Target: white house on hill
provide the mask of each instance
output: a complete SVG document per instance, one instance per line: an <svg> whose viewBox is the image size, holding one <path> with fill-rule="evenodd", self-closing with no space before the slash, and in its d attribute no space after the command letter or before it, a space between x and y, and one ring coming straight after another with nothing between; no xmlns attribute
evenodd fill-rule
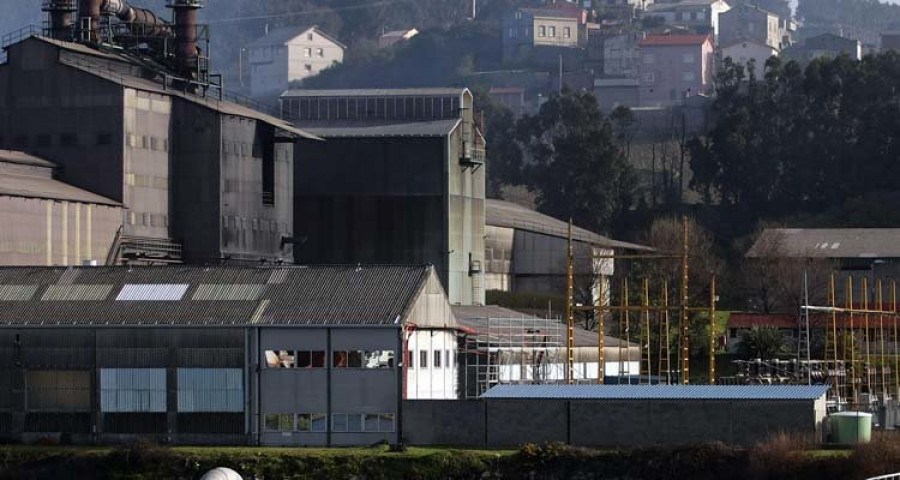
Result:
<svg viewBox="0 0 900 480"><path fill-rule="evenodd" d="M301 80L316 75L326 68L343 61L346 46L322 30L317 25L300 27L287 27L273 30L249 44L247 48L248 62L250 67L251 95L255 97L278 94L286 90L291 82Z"/></svg>

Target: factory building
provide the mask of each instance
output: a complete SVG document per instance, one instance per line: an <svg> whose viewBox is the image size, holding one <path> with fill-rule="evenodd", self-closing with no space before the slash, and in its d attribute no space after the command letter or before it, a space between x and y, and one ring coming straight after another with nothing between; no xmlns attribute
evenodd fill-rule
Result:
<svg viewBox="0 0 900 480"><path fill-rule="evenodd" d="M485 282L487 290L510 292L531 292L554 293L565 291L566 256L568 240L568 223L513 203L489 198L486 202L485 270ZM576 256L580 257L612 255L624 251L649 252L652 248L611 239L578 227L573 227L572 234ZM592 291L593 299L599 298L601 291L609 292L608 282L614 271L613 259L599 259L592 261L586 260L575 266L579 279L590 277L591 285L583 285L584 281L577 281L581 288Z"/></svg>
<svg viewBox="0 0 900 480"><path fill-rule="evenodd" d="M229 267L137 266L133 267L63 267L0 268L0 435L6 441L32 441L43 438L76 443L117 443L140 437L176 444L356 445L399 441L403 399L456 399L455 323L435 270L428 266Z"/></svg>
<svg viewBox="0 0 900 480"><path fill-rule="evenodd" d="M38 30L5 47L6 61L0 65L0 148L16 149L58 164L60 180L122 204L121 232L111 244L114 261L194 262L281 260L290 257L293 216L293 143L300 137L314 138L277 118L227 100L209 68L198 32L206 31L194 21L200 1L170 0L167 5L175 11L175 22L162 21L151 12L120 1L83 0L79 4L77 30L73 21L74 2L59 0L44 3L52 16L47 36Z"/></svg>
<svg viewBox="0 0 900 480"><path fill-rule="evenodd" d="M121 204L112 200L75 187L54 179L55 164L21 152L0 150L0 225L7 226L0 229L0 265L79 265L86 261L105 258L121 223Z"/></svg>
<svg viewBox="0 0 900 480"><path fill-rule="evenodd" d="M433 263L453 305L484 304L483 263L484 255L485 149L469 89L453 89L357 90L289 90L281 96L282 113L304 130L327 141L301 141L294 160L295 208L295 263Z"/></svg>

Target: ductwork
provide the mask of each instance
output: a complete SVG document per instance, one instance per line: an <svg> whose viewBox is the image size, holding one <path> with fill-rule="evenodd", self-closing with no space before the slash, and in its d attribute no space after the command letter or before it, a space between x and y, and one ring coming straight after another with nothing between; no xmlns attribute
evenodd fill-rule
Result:
<svg viewBox="0 0 900 480"><path fill-rule="evenodd" d="M169 24L151 11L146 9L133 7L124 0L101 0L101 13L109 15L114 15L122 22L128 24L130 28L138 34L151 36L171 33L170 32Z"/></svg>

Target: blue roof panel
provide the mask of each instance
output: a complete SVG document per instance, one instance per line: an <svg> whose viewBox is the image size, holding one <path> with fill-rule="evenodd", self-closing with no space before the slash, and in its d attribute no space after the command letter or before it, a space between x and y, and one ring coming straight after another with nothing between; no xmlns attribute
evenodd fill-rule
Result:
<svg viewBox="0 0 900 480"><path fill-rule="evenodd" d="M573 399L596 400L815 400L825 395L828 389L826 385L780 385L774 386L752 385L728 386L706 385L497 385L480 396L486 399Z"/></svg>

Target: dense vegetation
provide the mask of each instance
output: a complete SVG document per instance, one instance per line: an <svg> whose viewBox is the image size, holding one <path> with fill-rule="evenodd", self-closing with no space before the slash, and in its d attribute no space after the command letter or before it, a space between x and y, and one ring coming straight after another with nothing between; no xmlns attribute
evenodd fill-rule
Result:
<svg viewBox="0 0 900 480"><path fill-rule="evenodd" d="M900 21L900 5L895 1L888 2L876 0L798 0L796 16L803 24L804 28L814 33L828 31L859 39L866 44L879 45L879 34L888 27Z"/></svg>
<svg viewBox="0 0 900 480"><path fill-rule="evenodd" d="M815 61L804 70L795 63L782 64L778 59L770 59L761 78L746 74L741 66L727 62L718 74L716 99L712 107L717 123L707 137L694 139L690 145L693 177L692 185L710 203L719 203L734 221L749 225L761 219L782 219L803 214L815 215L847 208L855 199L887 195L900 190L900 91L896 88L900 74L900 57L893 51L856 62L846 57ZM845 219L839 223L873 221L877 223L858 226L884 226L897 223L897 215L884 215L879 218ZM876 203L867 203L866 208L878 208Z"/></svg>
<svg viewBox="0 0 900 480"><path fill-rule="evenodd" d="M45 478L71 479L82 478L113 479L194 479L214 467L227 466L250 478L273 479L363 478L368 479L441 479L532 478L550 480L575 478L584 479L734 479L738 480L777 479L861 479L900 469L900 448L894 439L878 438L871 444L848 451L829 452L809 451L810 445L801 439L786 435L776 435L769 442L747 449L727 447L719 444L664 448L657 447L629 450L603 451L572 448L562 444L524 445L520 450L504 452L430 448L416 448L403 453L390 453L382 446L349 449L201 448L163 448L144 445L122 448L64 449L58 448L12 447L0 448L0 479L23 480Z"/></svg>

